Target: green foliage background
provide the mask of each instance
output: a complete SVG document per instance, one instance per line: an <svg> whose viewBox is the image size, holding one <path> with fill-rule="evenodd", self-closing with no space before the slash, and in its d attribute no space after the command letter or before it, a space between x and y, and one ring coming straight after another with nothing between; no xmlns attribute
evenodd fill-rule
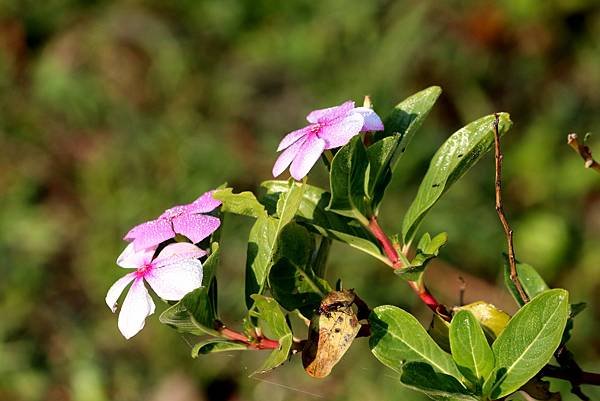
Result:
<svg viewBox="0 0 600 401"><path fill-rule="evenodd" d="M119 239L131 226L152 217L173 204L185 203L225 181L241 190L254 189L269 176L282 135L303 125L307 112L371 94L377 111L383 116L401 99L432 84L441 85L445 92L403 158L382 206L382 223L388 232L399 232L402 217L435 150L449 134L471 120L495 111L508 111L515 124L504 140L506 209L516 233L517 257L535 266L551 285L569 289L573 302L586 300L589 308L578 317L571 347L587 369L600 369L598 266L600 262L600 181L566 145L566 133L597 131L600 123L600 5L595 0L525 1L395 1L293 0L277 2L255 0L173 1L1 0L0 5L0 385L0 400L217 400L236 395L243 399L419 399L399 384L398 377L374 360L364 339L358 340L330 377L320 382L305 376L297 359L268 375L247 378L266 356L257 352L218 354L191 359L186 340L151 316L141 334L127 342L118 334L116 319L103 302L107 289L123 272L113 263L125 244ZM467 302L484 298L512 312L516 309L501 285L501 252L506 244L493 207L493 161L488 156L447 194L424 221L423 230L449 232L449 242L428 274L431 289L450 305L458 303L459 274L465 277ZM389 303L411 310L427 325L430 317L402 281L375 260L336 244L330 263L331 279L340 276L372 306ZM235 322L243 315L243 279L246 235L250 220L231 218L226 223L219 276L221 313L226 321ZM322 165L311 176L312 183L326 183ZM600 139L593 136L590 144L600 157ZM600 396L598 389L587 389L592 398Z"/></svg>

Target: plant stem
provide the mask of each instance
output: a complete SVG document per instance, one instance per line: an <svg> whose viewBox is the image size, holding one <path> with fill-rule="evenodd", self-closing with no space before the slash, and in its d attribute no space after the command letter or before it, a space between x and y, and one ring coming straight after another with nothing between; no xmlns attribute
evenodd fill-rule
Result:
<svg viewBox="0 0 600 401"><path fill-rule="evenodd" d="M600 164L593 159L591 151L588 146L580 143L577 134L573 133L568 135L567 140L568 145L572 147L581 157L584 161L585 168L590 168L600 173Z"/></svg>
<svg viewBox="0 0 600 401"><path fill-rule="evenodd" d="M584 372L575 360L573 355L567 348L566 344L562 344L554 353L555 358L560 366L556 367L548 365L544 368L543 372L551 372L547 375L554 378L553 374L559 374L563 377L558 377L570 382L571 386L571 392L582 400L585 401L590 401L589 397L585 395L581 389L580 385L585 384L600 385L600 374Z"/></svg>
<svg viewBox="0 0 600 401"><path fill-rule="evenodd" d="M390 262L390 266L395 270L405 267L396 249L389 238L378 224L377 216L372 216L367 227L380 243L386 256ZM431 294L426 286L420 281L408 281L408 284L424 303L433 311L445 320L450 322L451 316L446 306L438 302L435 297Z"/></svg>
<svg viewBox="0 0 600 401"><path fill-rule="evenodd" d="M513 231L510 227L503 210L502 193L502 166L503 154L501 153L500 142L500 137L498 129L499 121L499 116L496 112L495 116L494 127L495 159L495 208L504 230L507 240L510 271L510 278L516 288L523 303L527 303L530 299L525 292L518 277L513 241Z"/></svg>
<svg viewBox="0 0 600 401"><path fill-rule="evenodd" d="M390 240L379 225L376 216L372 216L370 221L368 227L371 232L381 244L383 248L385 254L391 262L393 269L399 269L403 267L402 262L400 261L398 253Z"/></svg>
<svg viewBox="0 0 600 401"><path fill-rule="evenodd" d="M243 334L223 326L219 330L220 334L224 337L232 340L241 342L248 346L248 348L260 350L265 349L278 349L280 345L278 341L276 340L269 339L263 336L260 336L256 338L249 338Z"/></svg>

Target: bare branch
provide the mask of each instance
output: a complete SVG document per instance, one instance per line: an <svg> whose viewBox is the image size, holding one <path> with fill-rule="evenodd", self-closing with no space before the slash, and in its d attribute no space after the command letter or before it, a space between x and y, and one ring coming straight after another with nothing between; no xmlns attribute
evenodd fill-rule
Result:
<svg viewBox="0 0 600 401"><path fill-rule="evenodd" d="M495 113L494 130L495 156L495 199L496 197L495 207L499 218L503 227L507 240L510 271L510 278L517 290L521 299L525 303L529 302L529 298L525 292L518 277L516 266L516 260L513 242L513 232L509 225L503 210L502 193L502 165L503 155L500 148L500 137L498 128L499 122L499 115Z"/></svg>
<svg viewBox="0 0 600 401"><path fill-rule="evenodd" d="M567 140L568 145L576 151L581 157L584 161L585 168L590 168L600 173L600 164L593 159L591 151L587 145L580 143L579 139L576 133L572 133L568 135Z"/></svg>

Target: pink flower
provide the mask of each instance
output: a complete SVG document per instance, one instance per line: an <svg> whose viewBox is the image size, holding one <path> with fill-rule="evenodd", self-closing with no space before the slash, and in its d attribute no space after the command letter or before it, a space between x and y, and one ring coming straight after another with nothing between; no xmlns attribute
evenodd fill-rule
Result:
<svg viewBox="0 0 600 401"><path fill-rule="evenodd" d="M272 171L274 177L278 177L291 163L290 172L294 179L301 180L310 170L325 149L330 149L346 145L350 139L362 131L378 131L383 130L383 123L377 114L369 108L365 107L354 108L354 101L347 101L339 106L312 111L306 118L311 124L303 128L287 134L280 143L277 151L283 151L276 161Z"/></svg>
<svg viewBox="0 0 600 401"><path fill-rule="evenodd" d="M125 338L129 339L139 332L144 326L146 317L154 313L155 306L143 282L146 281L158 296L166 300L177 301L183 298L186 294L195 289L201 287L202 281L202 265L198 258L203 256L207 253L193 244L181 242L167 245L153 261L152 258L157 246L136 251L133 244L129 244L116 261L119 266L129 269L135 269L135 271L127 274L112 285L107 294L106 303L114 313L117 308L117 301L126 286L133 281L124 301L119 314L118 323L119 329Z"/></svg>
<svg viewBox="0 0 600 401"><path fill-rule="evenodd" d="M125 235L124 239L133 242L136 251L157 245L166 240L173 238L177 234L181 234L185 236L195 243L199 242L214 232L220 225L220 220L215 217L201 214L209 212L221 205L221 201L215 200L212 196L212 191L205 193L192 203L184 205L176 206L167 210L156 219L141 224L134 227Z"/></svg>

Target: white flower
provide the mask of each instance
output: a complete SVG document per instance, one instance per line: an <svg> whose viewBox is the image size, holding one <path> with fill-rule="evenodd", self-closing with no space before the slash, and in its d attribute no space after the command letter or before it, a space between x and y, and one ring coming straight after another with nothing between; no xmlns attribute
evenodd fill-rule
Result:
<svg viewBox="0 0 600 401"><path fill-rule="evenodd" d="M139 332L144 326L146 317L154 313L155 305L143 282L146 281L158 296L166 300L177 301L183 298L186 294L202 286L202 264L198 259L207 253L191 243L176 243L166 246L154 260L152 258L157 246L136 251L131 242L117 259L117 264L123 268L135 270L115 282L109 290L106 297L106 303L112 311L116 312L118 298L129 283L133 282L125 298L119 314L118 323L119 329L125 338L129 339Z"/></svg>

